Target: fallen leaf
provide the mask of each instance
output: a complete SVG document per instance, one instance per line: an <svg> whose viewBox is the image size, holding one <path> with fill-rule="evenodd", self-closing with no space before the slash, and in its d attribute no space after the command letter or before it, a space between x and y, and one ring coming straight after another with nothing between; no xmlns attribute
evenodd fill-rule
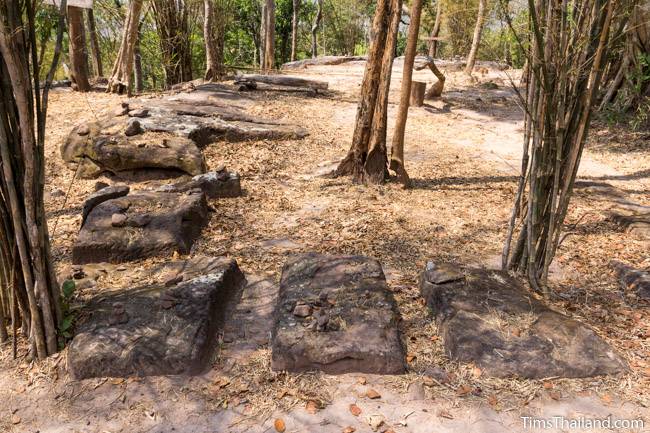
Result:
<svg viewBox="0 0 650 433"><path fill-rule="evenodd" d="M351 404L349 407L349 409L352 415L357 416L358 416L361 414L362 410L355 404Z"/></svg>
<svg viewBox="0 0 650 433"><path fill-rule="evenodd" d="M223 377L215 380L215 385L220 388L224 388L230 384L230 380L227 378Z"/></svg>
<svg viewBox="0 0 650 433"><path fill-rule="evenodd" d="M362 376L359 376L357 379L357 383L363 385L365 385L367 382L366 378Z"/></svg>
<svg viewBox="0 0 650 433"><path fill-rule="evenodd" d="M380 426L384 424L384 417L381 415L369 415L366 420L367 422L370 426L373 431L377 431L378 430Z"/></svg>
<svg viewBox="0 0 650 433"><path fill-rule="evenodd" d="M431 335L430 340L433 342L437 341L439 337L435 335L433 336L432 337Z"/></svg>
<svg viewBox="0 0 650 433"><path fill-rule="evenodd" d="M286 431L286 427L285 423L282 419L278 418L279 419L276 419L274 423L274 427L277 432L282 433Z"/></svg>
<svg viewBox="0 0 650 433"><path fill-rule="evenodd" d="M554 388L554 384L550 382L544 382L543 384L543 388L547 390L553 389Z"/></svg>
<svg viewBox="0 0 650 433"><path fill-rule="evenodd" d="M551 391L550 393L549 391L549 396L554 400L558 401L561 399L561 395L560 392L555 391Z"/></svg>
<svg viewBox="0 0 650 433"><path fill-rule="evenodd" d="M125 381L124 378L115 378L111 380L111 382L113 385L117 385L121 384Z"/></svg>
<svg viewBox="0 0 650 433"><path fill-rule="evenodd" d="M474 378L479 378L482 374L482 370L478 367L474 367L472 371L472 376L473 374Z"/></svg>
<svg viewBox="0 0 650 433"><path fill-rule="evenodd" d="M453 415L449 412L446 410L442 409L438 412L438 416L442 418L450 419L454 419Z"/></svg>
<svg viewBox="0 0 650 433"><path fill-rule="evenodd" d="M410 363L414 361L417 357L414 355L407 355L406 359L407 363Z"/></svg>
<svg viewBox="0 0 650 433"><path fill-rule="evenodd" d="M601 400L605 403L608 404L612 403L613 399L611 395L609 394L604 394L600 396Z"/></svg>
<svg viewBox="0 0 650 433"><path fill-rule="evenodd" d="M498 402L498 401L497 397L493 394L492 394L488 396L487 401L490 406L494 408L495 407L497 406Z"/></svg>
<svg viewBox="0 0 650 433"><path fill-rule="evenodd" d="M311 414L316 414L320 408L320 406L318 402L314 400L308 400L305 406L306 411Z"/></svg>
<svg viewBox="0 0 650 433"><path fill-rule="evenodd" d="M470 386L466 385L462 385L457 389L456 394L458 396L464 396L472 392L472 388Z"/></svg>
<svg viewBox="0 0 650 433"><path fill-rule="evenodd" d="M346 427L342 430L342 433L353 433L357 430L354 427L350 426Z"/></svg>
<svg viewBox="0 0 650 433"><path fill-rule="evenodd" d="M435 385L435 381L431 378L427 376L422 377L422 381L425 386L432 387Z"/></svg>
<svg viewBox="0 0 650 433"><path fill-rule="evenodd" d="M372 389L371 389L366 392L366 397L370 399L380 399L381 397L381 396L376 390Z"/></svg>

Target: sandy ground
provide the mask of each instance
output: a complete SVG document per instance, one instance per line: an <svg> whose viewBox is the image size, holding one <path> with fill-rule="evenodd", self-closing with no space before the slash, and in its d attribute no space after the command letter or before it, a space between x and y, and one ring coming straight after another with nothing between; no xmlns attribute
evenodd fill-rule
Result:
<svg viewBox="0 0 650 433"><path fill-rule="evenodd" d="M521 416L613 417L643 419L650 432L650 319L646 310L618 285L609 261L618 259L637 267L650 267L647 240L631 237L606 220L611 203L587 190L578 189L567 222L571 233L559 250L553 270L553 307L592 326L630 362L631 373L619 378L529 381L488 379L473 365L459 365L445 358L434 324L419 299L417 276L428 258L497 267L519 171L523 114L507 82L518 73L491 69L472 83L446 63L448 78L445 97L410 110L406 134L406 164L415 187L407 191L392 182L382 187L351 185L349 179L327 179L319 176L345 155L350 143L363 64L308 68L294 74L329 81L331 92L316 96L300 92L257 91L254 114L285 119L308 128L310 136L304 140L215 143L204 150L210 168L223 163L243 176L244 197L214 201L211 221L192 253L235 257L251 283L236 314L241 325L226 327L213 368L203 376L71 381L65 370L65 352L38 365L12 359L8 345L0 348L0 432L273 432L275 419L282 419L288 432L342 432L348 425L360 432L372 431L367 417L377 415L385 422L377 431L412 432L516 432L525 431ZM281 267L288 254L304 251L365 254L381 260L403 317L401 327L409 355L409 373L402 376L330 376L318 374L288 375L269 371L268 328ZM63 165L57 148L74 125L113 110L121 97L99 93L82 95L62 90L52 93L48 122L46 203L54 256L61 274L69 267L71 246L79 226L82 201L94 188L95 180L74 180L74 172ZM650 151L646 136L608 125L596 125L579 174L583 180L607 182L625 191L631 200L650 206ZM428 368L446 369L452 380L448 385L424 386L424 397L412 389ZM93 288L80 289L75 297L78 305L104 287L130 283L128 270L119 275L110 275ZM391 138L401 76L401 64L395 63L389 113L389 134ZM377 389L382 398L373 401L364 396L368 389ZM432 73L423 71L415 79L432 82ZM352 402L362 408L359 417L349 413ZM497 83L498 89L486 90L484 82ZM146 268L151 260L127 265ZM132 183L132 189L147 187L147 182Z"/></svg>

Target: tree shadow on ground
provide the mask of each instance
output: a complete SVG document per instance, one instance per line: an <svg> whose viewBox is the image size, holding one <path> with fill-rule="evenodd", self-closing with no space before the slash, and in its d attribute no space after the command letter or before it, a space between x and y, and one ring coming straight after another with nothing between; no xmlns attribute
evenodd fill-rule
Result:
<svg viewBox="0 0 650 433"><path fill-rule="evenodd" d="M430 104L425 103L424 106L424 110L430 113L435 114L444 114L451 113L451 109L452 105L449 103L444 103L443 107L441 108L436 107Z"/></svg>
<svg viewBox="0 0 650 433"><path fill-rule="evenodd" d="M623 175L616 175L594 176L581 176L581 179L593 180L602 181L608 180L621 181L630 181L643 179L650 178L650 169L644 169L631 174Z"/></svg>
<svg viewBox="0 0 650 433"><path fill-rule="evenodd" d="M449 187L460 186L476 185L476 188L468 188L471 189L477 189L479 190L491 188L490 184L499 183L510 183L519 181L519 176L507 176L479 176L475 177L451 176L429 179L425 178L416 178L412 179L412 189L432 190L453 189Z"/></svg>

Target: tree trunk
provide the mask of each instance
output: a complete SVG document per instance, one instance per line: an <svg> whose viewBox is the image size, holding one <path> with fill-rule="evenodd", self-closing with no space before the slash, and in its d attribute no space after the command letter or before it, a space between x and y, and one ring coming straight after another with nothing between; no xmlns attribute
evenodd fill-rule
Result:
<svg viewBox="0 0 650 433"><path fill-rule="evenodd" d="M409 187L411 182L405 167L404 160L404 146L405 128L407 120L409 106L413 72L415 57L417 53L417 49L422 5L422 0L412 0L410 15L411 20L409 26L407 44L404 61L402 84L400 96L400 103L397 115L392 143L390 169L396 172L398 179L405 187Z"/></svg>
<svg viewBox="0 0 650 433"><path fill-rule="evenodd" d="M290 42L290 36L288 33L285 33L281 34L281 39L279 52L280 54L280 63L282 64L286 63L288 59L290 54L289 52L290 46L289 48Z"/></svg>
<svg viewBox="0 0 650 433"><path fill-rule="evenodd" d="M69 54L70 60L72 88L83 93L92 90L88 78L87 57L86 44L84 32L83 9L76 7L68 7L69 39Z"/></svg>
<svg viewBox="0 0 650 433"><path fill-rule="evenodd" d="M138 27L137 37L134 50L134 69L135 91L137 94L144 92L144 80L142 62L141 48L142 28L142 23L141 21Z"/></svg>
<svg viewBox="0 0 650 433"><path fill-rule="evenodd" d="M437 56L438 43L437 39L439 36L441 24L442 10L442 4L443 0L437 0L436 9L436 15L433 29L430 36L428 55L435 60L436 54Z"/></svg>
<svg viewBox="0 0 650 433"><path fill-rule="evenodd" d="M393 63L397 46L397 39L402 9L402 0L390 0L389 11L390 22L383 56L376 107L372 125L372 130L368 147L368 154L364 166L364 176L366 182L377 184L383 183L388 176L387 163L387 131L388 101Z"/></svg>
<svg viewBox="0 0 650 433"><path fill-rule="evenodd" d="M299 11L301 3L301 0L293 0L292 28L291 45L291 52L290 61L295 61L297 53L297 47Z"/></svg>
<svg viewBox="0 0 650 433"><path fill-rule="evenodd" d="M93 67L96 77L103 77L103 66L101 56L101 52L98 38L96 28L96 26L93 9L87 9L87 19L91 50L92 48L92 59Z"/></svg>
<svg viewBox="0 0 650 433"><path fill-rule="evenodd" d="M265 0L261 8L260 36L259 39L259 54L260 62L259 60L260 69L264 71L265 59L265 54L266 32L267 25L266 21L268 17L267 14L267 6Z"/></svg>
<svg viewBox="0 0 650 433"><path fill-rule="evenodd" d="M161 51L163 59L163 66L165 74L165 80L168 88L176 84L192 80L190 41L188 25L188 13L186 4L174 1L166 0L154 0L152 2Z"/></svg>
<svg viewBox="0 0 650 433"><path fill-rule="evenodd" d="M590 122L592 109L601 78L615 1L602 0L582 0L558 6L549 0L539 0L531 10L530 25L531 45L527 53L528 61L526 99L521 101L525 106L522 170L509 225L502 257L504 268L518 271L526 275L534 290L547 290L548 270L558 248ZM511 248L516 226L522 226L513 249ZM570 13L583 18L575 22L565 19Z"/></svg>
<svg viewBox="0 0 650 433"><path fill-rule="evenodd" d="M360 94L360 100L358 105L354 132L351 147L346 157L338 166L335 175L351 175L354 182L383 183L387 175L386 134L387 108L393 56L401 14L401 0L378 0L372 26L373 37L370 47Z"/></svg>
<svg viewBox="0 0 650 433"><path fill-rule="evenodd" d="M645 102L650 91L650 82L647 78L650 74L650 66L647 61L643 60L650 50L650 1L642 0L633 5L631 13L627 14L625 8L625 3L619 6L622 10L615 12L615 17L620 16L620 22L616 34L623 34L624 38L623 46L609 55L608 69L613 70L605 79L604 85L608 86L599 108L603 110L607 105L616 101L616 109L622 111L628 111L636 109Z"/></svg>
<svg viewBox="0 0 650 433"><path fill-rule="evenodd" d="M0 225L2 229L0 256L2 280L11 284L1 287L4 299L12 298L12 328L15 342L18 322L30 339L32 357L43 358L58 351L57 331L61 318L60 297L49 248L49 238L43 202L45 125L48 93L60 54L64 27L65 4L60 8L59 26L52 65L48 73L44 90L40 92L34 13L31 2L19 0L0 1L0 161L2 168L0 174ZM25 307L18 311L18 299L27 299ZM22 23L25 15L28 22Z"/></svg>
<svg viewBox="0 0 650 433"><path fill-rule="evenodd" d="M261 68L264 72L269 72L274 69L275 65L275 0L263 0L265 1L262 14L263 15L262 24L263 24L262 29L263 52Z"/></svg>
<svg viewBox="0 0 650 433"><path fill-rule="evenodd" d="M222 76L222 66L219 62L218 57L217 39L214 30L215 25L214 6L213 0L204 0L204 25L203 30L204 34L206 57L206 70L204 78L207 81L216 81Z"/></svg>
<svg viewBox="0 0 650 433"><path fill-rule="evenodd" d="M465 74L471 75L474 68L479 47L486 16L487 12L487 0L479 0L478 14L475 28L473 38L472 45L467 60L467 64L465 70Z"/></svg>
<svg viewBox="0 0 650 433"><path fill-rule="evenodd" d="M138 29L140 20L140 16L143 4L143 0L130 0L129 7L126 17L121 44L108 84L107 92L112 93L117 93L121 94L126 93L131 94L131 77L133 69L135 47L138 36Z"/></svg>
<svg viewBox="0 0 650 433"><path fill-rule="evenodd" d="M323 16L323 0L317 0L317 12L311 29L312 49L312 58L314 59L318 57L317 36L317 32L320 26L321 21Z"/></svg>

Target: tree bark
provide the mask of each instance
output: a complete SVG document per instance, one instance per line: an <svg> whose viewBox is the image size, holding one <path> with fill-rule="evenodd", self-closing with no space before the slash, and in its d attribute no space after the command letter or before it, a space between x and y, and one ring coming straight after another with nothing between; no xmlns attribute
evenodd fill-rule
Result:
<svg viewBox="0 0 650 433"><path fill-rule="evenodd" d="M0 259L4 264L0 269L4 273L2 281L9 282L13 292L12 315L14 342L16 337L16 327L19 319L24 334L29 334L32 357L43 358L58 351L57 329L61 319L60 298L49 249L49 239L43 201L45 122L46 118L47 96L52 75L58 61L63 37L65 2L60 8L59 28L55 47L53 64L49 71L44 89L40 91L34 12L30 1L14 0L10 1L2 0L0 4L0 161L2 168L0 174L0 224L2 229ZM21 307L19 318L16 304L21 299L28 299L26 308ZM0 289L5 290L4 299L10 289L6 286Z"/></svg>
<svg viewBox="0 0 650 433"><path fill-rule="evenodd" d="M625 8L625 3L619 5L620 10L615 12L615 16L621 16L616 34L622 34L624 38L623 46L608 55L609 60L608 67L611 72L607 74L603 85L607 87L599 108L601 110L605 109L610 103L617 102L616 109L622 111L634 110L644 103L650 93L650 82L647 78L650 74L650 65L642 60L650 50L650 0L644 0L632 5L632 11L627 15Z"/></svg>
<svg viewBox="0 0 650 433"><path fill-rule="evenodd" d="M217 41L213 30L215 25L214 8L213 0L204 0L204 24L203 28L205 44L206 58L206 71L204 77L205 81L211 81L218 80L221 73L221 65L219 65L217 58Z"/></svg>
<svg viewBox="0 0 650 433"><path fill-rule="evenodd" d="M83 9L76 7L68 7L68 21L69 27L68 31L69 37L69 54L70 60L72 88L78 91L85 92L92 90L88 79L87 56L85 36L84 32Z"/></svg>
<svg viewBox="0 0 650 433"><path fill-rule="evenodd" d="M166 85L168 88L176 84L192 80L190 41L188 26L188 6L184 3L167 0L153 0L152 4L153 8L163 61Z"/></svg>
<svg viewBox="0 0 650 433"><path fill-rule="evenodd" d="M465 74L471 75L474 68L479 47L486 16L487 12L487 0L479 0L478 14L471 48L467 60L467 64L465 70Z"/></svg>
<svg viewBox="0 0 650 433"><path fill-rule="evenodd" d="M323 16L323 0L317 0L317 12L311 30L312 44L311 42L312 48L312 58L314 59L318 57L317 36L317 32L320 26L321 21Z"/></svg>
<svg viewBox="0 0 650 433"><path fill-rule="evenodd" d="M388 93L390 86L390 76L401 12L401 0L378 0L372 25L372 32L373 38L370 45L360 95L351 147L346 157L339 165L335 173L336 176L351 175L354 182L383 183L387 175L386 134L386 126Z"/></svg>
<svg viewBox="0 0 650 433"><path fill-rule="evenodd" d="M259 47L258 45L259 53L259 61L260 69L264 71L265 59L265 53L266 31L267 23L266 25L267 15L267 9L266 0L263 1L261 8L260 24L259 41Z"/></svg>
<svg viewBox="0 0 650 433"><path fill-rule="evenodd" d="M411 5L410 16L411 20L409 26L407 44L404 61L402 83L400 98L400 102L393 136L392 145L390 167L397 175L398 179L405 187L410 187L411 181L405 168L404 157L404 144L405 130L408 114L412 82L412 77L418 41L422 4L422 0L413 0Z"/></svg>
<svg viewBox="0 0 650 433"><path fill-rule="evenodd" d="M138 34L138 29L143 2L143 0L133 0L129 2L129 7L125 21L121 45L108 83L107 92L123 94L127 93L131 96L131 77L133 69L135 47Z"/></svg>
<svg viewBox="0 0 650 433"><path fill-rule="evenodd" d="M609 35L615 2L606 0L584 0L558 5L548 0L539 0L530 11L531 46L526 48L528 61L526 99L520 99L524 107L524 144L521 175L512 211L502 256L504 269L512 269L526 275L533 289L546 292L549 267L557 251L590 123L592 109L601 79L604 60L609 42ZM510 249L516 226L521 226L514 248ZM582 18L574 22L565 19L570 13Z"/></svg>
<svg viewBox="0 0 650 433"><path fill-rule="evenodd" d="M264 23L263 30L263 59L262 70L269 72L274 69L275 65L275 0L265 0L265 6L263 10L264 17L263 22Z"/></svg>
<svg viewBox="0 0 650 433"><path fill-rule="evenodd" d="M382 62L377 100L372 126L372 130L368 147L368 154L364 166L364 182L378 184L383 183L388 176L387 166L388 162L386 141L387 135L388 101L393 64L397 43L397 39L402 9L402 0L390 0L389 14L390 22Z"/></svg>
<svg viewBox="0 0 650 433"><path fill-rule="evenodd" d="M93 9L87 9L87 15L88 31L90 40L90 44L92 51L92 59L93 67L96 77L101 77L104 75L103 70L103 66L101 56L101 52L98 38L96 28L96 26Z"/></svg>
<svg viewBox="0 0 650 433"><path fill-rule="evenodd" d="M291 45L291 52L290 61L295 61L297 53L297 47L299 16L299 11L301 3L301 0L293 0L292 28Z"/></svg>
<svg viewBox="0 0 650 433"><path fill-rule="evenodd" d="M142 62L141 46L142 30L142 22L139 23L138 29L137 36L135 44L134 53L134 69L135 91L137 93L142 93L144 90L144 80Z"/></svg>
<svg viewBox="0 0 650 433"><path fill-rule="evenodd" d="M437 0L436 9L436 15L433 29L430 36L428 55L435 60L437 53L438 45L438 41L437 39L439 36L441 24L442 10L442 0Z"/></svg>

